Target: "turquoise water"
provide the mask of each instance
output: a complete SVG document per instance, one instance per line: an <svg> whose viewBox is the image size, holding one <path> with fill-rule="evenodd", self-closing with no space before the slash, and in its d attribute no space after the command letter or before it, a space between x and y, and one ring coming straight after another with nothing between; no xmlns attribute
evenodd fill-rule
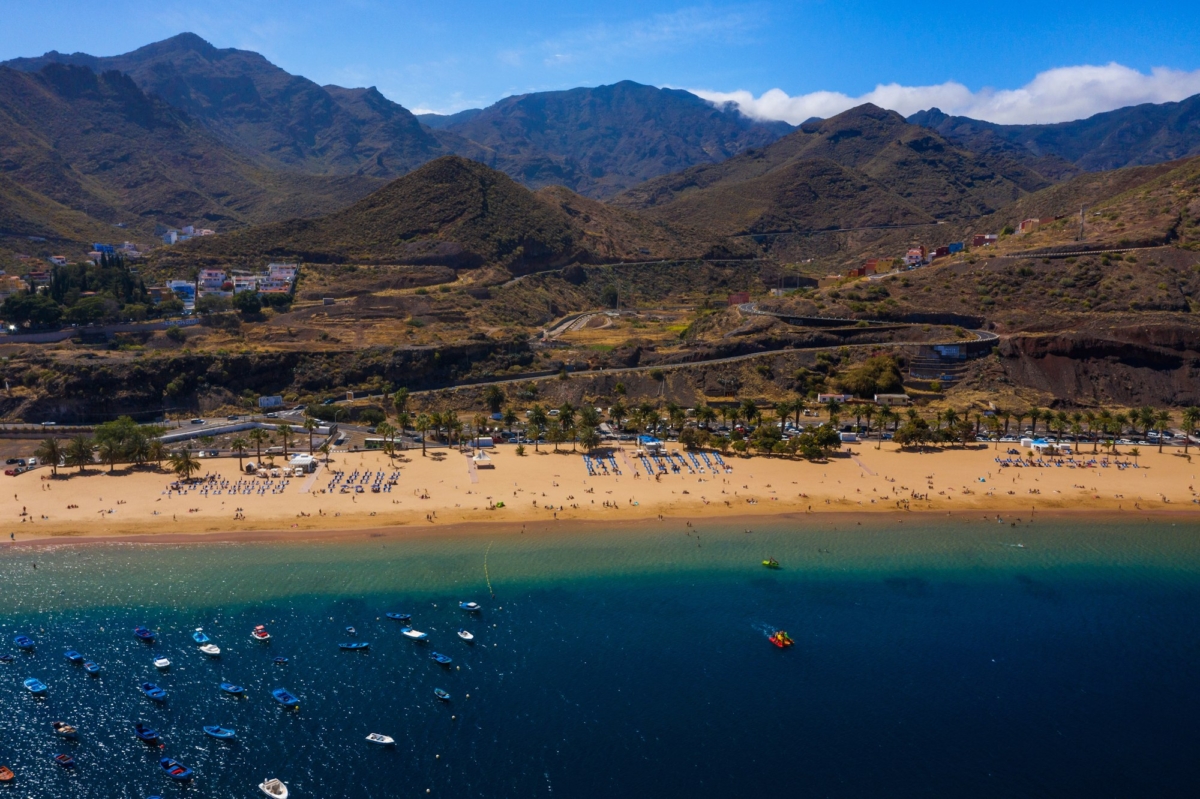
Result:
<svg viewBox="0 0 1200 799"><path fill-rule="evenodd" d="M554 534L478 532L437 540L392 533L351 543L11 546L0 550L0 652L16 654L16 663L0 666L0 760L19 775L0 797L252 797L265 776L279 776L297 797L406 796L546 797L811 795L816 796L1195 796L1200 709L1200 531L1194 523L1021 522L958 519L918 523L907 521L800 520L686 527L676 521L630 530L567 529ZM169 784L156 764L165 753L197 771L189 786ZM383 612L408 611L431 643L408 642ZM134 721L146 721L163 735L163 750L148 748L130 734ZM201 656L189 636L200 625L224 651L217 661ZM102 676L92 679L61 656L69 647L102 664ZM57 719L81 727L79 742L58 742L49 727ZM237 728L236 744L209 739L199 729L207 723ZM146 679L171 692L165 705L155 706L136 689ZM299 712L284 711L269 696L282 685L301 699ZM780 652L765 640L776 627L789 630L797 646ZM45 700L30 697L20 683L32 675L51 686ZM159 642L147 647L131 635L138 623L159 631ZM363 741L369 731L392 735L398 746L382 750ZM34 654L19 654L10 641L21 632L38 640ZM248 689L243 700L222 696L216 686L227 679ZM275 636L268 645L253 643L247 633L260 622ZM339 652L338 641L371 641L369 654ZM66 750L79 762L71 774L49 758ZM477 617L458 610L463 598L484 604ZM428 659L434 649L455 659L448 669ZM165 674L150 663L160 653L174 662ZM476 632L474 646L456 639L459 626ZM760 567L767 555L783 562L779 572ZM434 687L450 690L452 702L436 701Z"/></svg>

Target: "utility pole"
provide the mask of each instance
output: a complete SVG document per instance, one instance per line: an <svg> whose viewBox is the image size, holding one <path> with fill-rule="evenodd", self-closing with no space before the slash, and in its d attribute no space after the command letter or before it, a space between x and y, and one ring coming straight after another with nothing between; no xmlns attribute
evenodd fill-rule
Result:
<svg viewBox="0 0 1200 799"><path fill-rule="evenodd" d="M1077 240L1082 242L1084 238L1085 213L1086 209L1086 205L1081 205L1080 214L1080 223L1079 232Z"/></svg>

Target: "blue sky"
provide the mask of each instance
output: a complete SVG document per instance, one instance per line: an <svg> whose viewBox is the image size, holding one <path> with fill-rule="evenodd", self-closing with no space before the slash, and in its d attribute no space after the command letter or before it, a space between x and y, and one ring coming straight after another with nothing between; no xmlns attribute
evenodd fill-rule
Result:
<svg viewBox="0 0 1200 799"><path fill-rule="evenodd" d="M907 113L936 103L945 110L1007 122L1064 120L1137 102L1160 102L1200 93L1200 3L1098 0L1044 4L854 0L814 0L692 3L667 0L607 0L603 2L549 2L542 0L415 2L408 0L188 0L44 0L0 0L0 59L57 50L112 55L185 31L193 31L219 46L257 50L283 68L322 83L375 87L410 109L448 112L487 104L511 94L614 82L623 79L696 90L714 99L737 101L748 114L797 121L812 115L827 116L866 98Z"/></svg>

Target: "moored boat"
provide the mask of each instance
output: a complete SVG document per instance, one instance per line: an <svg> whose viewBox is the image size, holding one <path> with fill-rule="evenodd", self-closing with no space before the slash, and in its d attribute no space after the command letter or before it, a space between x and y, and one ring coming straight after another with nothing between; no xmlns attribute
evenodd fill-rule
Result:
<svg viewBox="0 0 1200 799"><path fill-rule="evenodd" d="M51 725L55 733L62 738L71 739L76 739L78 736L78 729L72 725L61 721L53 721Z"/></svg>
<svg viewBox="0 0 1200 799"><path fill-rule="evenodd" d="M239 696L244 693L244 689L242 686L223 681L219 686L220 690L227 694L235 696Z"/></svg>
<svg viewBox="0 0 1200 799"><path fill-rule="evenodd" d="M392 737L376 733L372 733L365 737L368 742L379 745L386 746L394 745L395 741Z"/></svg>
<svg viewBox="0 0 1200 799"><path fill-rule="evenodd" d="M300 701L283 687L272 690L272 695L279 704L291 709L298 708Z"/></svg>
<svg viewBox="0 0 1200 799"><path fill-rule="evenodd" d="M435 688L434 691L435 696L440 700L445 701L449 701L451 697L448 692L440 688Z"/></svg>
<svg viewBox="0 0 1200 799"><path fill-rule="evenodd" d="M463 601L459 603L460 609L470 612L477 612L481 610L481 606L477 603L473 601Z"/></svg>
<svg viewBox="0 0 1200 799"><path fill-rule="evenodd" d="M67 650L64 654L65 659L72 663L77 665L83 663L83 658L82 654L74 650Z"/></svg>
<svg viewBox="0 0 1200 799"><path fill-rule="evenodd" d="M192 770L172 758L162 757L159 763L165 774L173 780L181 782L191 780L194 775Z"/></svg>
<svg viewBox="0 0 1200 799"><path fill-rule="evenodd" d="M149 698L155 701L162 702L167 698L167 694L166 690L150 682L145 682L140 684L140 690Z"/></svg>
<svg viewBox="0 0 1200 799"><path fill-rule="evenodd" d="M217 645L209 643L210 644L205 644L199 647L200 652L211 657L219 657L221 653L221 649Z"/></svg>
<svg viewBox="0 0 1200 799"><path fill-rule="evenodd" d="M769 641L778 648L784 648L792 646L794 642L786 631L779 630L781 631L776 631L769 637Z"/></svg>
<svg viewBox="0 0 1200 799"><path fill-rule="evenodd" d="M286 657L280 656L273 659L273 663L277 665L283 665L287 664L290 660Z"/></svg>
<svg viewBox="0 0 1200 799"><path fill-rule="evenodd" d="M261 791L268 796L277 799L287 799L288 795L288 790L286 785L276 778L265 779L259 786Z"/></svg>
<svg viewBox="0 0 1200 799"><path fill-rule="evenodd" d="M410 627L406 627L401 630L403 635L413 640L417 640L418 641L427 639L428 635L424 632L418 631Z"/></svg>
<svg viewBox="0 0 1200 799"><path fill-rule="evenodd" d="M85 661L82 665L85 672L94 676L99 674L100 670L100 665L93 661Z"/></svg>
<svg viewBox="0 0 1200 799"><path fill-rule="evenodd" d="M347 651L357 651L369 649L371 643L367 642L343 642L338 644L339 649Z"/></svg>
<svg viewBox="0 0 1200 799"><path fill-rule="evenodd" d="M253 640L262 642L269 641L271 637L270 633L267 631L264 625L256 625L250 634L251 639Z"/></svg>
<svg viewBox="0 0 1200 799"><path fill-rule="evenodd" d="M4 765L0 765L0 782L7 782L12 781L15 777L14 772L8 767Z"/></svg>
<svg viewBox="0 0 1200 799"><path fill-rule="evenodd" d="M471 643L474 639L474 635L470 632L465 629L459 629L457 632L458 637L463 640Z"/></svg>
<svg viewBox="0 0 1200 799"><path fill-rule="evenodd" d="M28 651L34 649L36 643L30 637L23 635L16 635L13 640L14 644L20 649Z"/></svg>
<svg viewBox="0 0 1200 799"><path fill-rule="evenodd" d="M25 688L34 696L42 696L46 694L48 687L38 679L34 678L28 678L23 683Z"/></svg>
<svg viewBox="0 0 1200 799"><path fill-rule="evenodd" d="M236 734L235 730L229 728L225 728L215 725L209 725L202 728L205 733L211 737L223 740L227 740L235 738Z"/></svg>
<svg viewBox="0 0 1200 799"><path fill-rule="evenodd" d="M356 629L352 626L345 627L345 632L350 635L356 635Z"/></svg>
<svg viewBox="0 0 1200 799"><path fill-rule="evenodd" d="M15 656L8 654L0 654L0 663L7 664L12 664L15 660Z"/></svg>
<svg viewBox="0 0 1200 799"><path fill-rule="evenodd" d="M157 731L139 722L133 725L136 738L148 743L153 743L157 742L159 737Z"/></svg>
<svg viewBox="0 0 1200 799"><path fill-rule="evenodd" d="M388 612L384 615L390 619L397 621L402 621L406 622L411 620L411 614L396 612Z"/></svg>
<svg viewBox="0 0 1200 799"><path fill-rule="evenodd" d="M781 568L780 564L777 560L772 557L762 561L762 566L773 569L777 569Z"/></svg>
<svg viewBox="0 0 1200 799"><path fill-rule="evenodd" d="M203 631L202 628L197 628L192 635L193 640L199 645L206 644L211 640Z"/></svg>
<svg viewBox="0 0 1200 799"><path fill-rule="evenodd" d="M153 659L153 663L155 667L162 670L169 669L171 665L170 660L164 656L158 656Z"/></svg>
<svg viewBox="0 0 1200 799"><path fill-rule="evenodd" d="M156 639L156 634L145 626L138 626L134 628L134 635L139 639L146 642L152 642Z"/></svg>
<svg viewBox="0 0 1200 799"><path fill-rule="evenodd" d="M441 665L448 665L453 661L450 657L435 651L431 653L430 658Z"/></svg>
<svg viewBox="0 0 1200 799"><path fill-rule="evenodd" d="M55 754L53 757L54 761L63 768L68 769L72 768L76 765L74 758L67 754Z"/></svg>

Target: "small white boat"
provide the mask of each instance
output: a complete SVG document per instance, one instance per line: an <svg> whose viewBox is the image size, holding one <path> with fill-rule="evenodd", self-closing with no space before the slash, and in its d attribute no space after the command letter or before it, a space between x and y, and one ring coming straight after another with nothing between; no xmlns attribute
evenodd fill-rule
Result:
<svg viewBox="0 0 1200 799"><path fill-rule="evenodd" d="M286 785L276 778L272 778L265 780L259 786L260 790L268 796L280 799L287 799L288 795L288 790Z"/></svg>
<svg viewBox="0 0 1200 799"><path fill-rule="evenodd" d="M464 629L460 629L456 632L459 638L465 641L474 641L474 635L470 632Z"/></svg>
<svg viewBox="0 0 1200 799"><path fill-rule="evenodd" d="M221 650L216 644L206 644L200 647L199 646L199 651L211 657L217 657L221 655Z"/></svg>
<svg viewBox="0 0 1200 799"><path fill-rule="evenodd" d="M170 668L171 664L170 660L165 657L156 657L153 661L154 667L161 669L166 669Z"/></svg>
<svg viewBox="0 0 1200 799"><path fill-rule="evenodd" d="M413 640L424 640L428 637L427 633L416 630L410 627L406 627L401 631L403 635Z"/></svg>
<svg viewBox="0 0 1200 799"><path fill-rule="evenodd" d="M463 601L458 604L462 610L469 612L478 612L481 610L481 606L477 602L471 601Z"/></svg>
<svg viewBox="0 0 1200 799"><path fill-rule="evenodd" d="M393 745L395 742L392 737L376 733L371 733L366 738L367 741L377 745L388 746Z"/></svg>
<svg viewBox="0 0 1200 799"><path fill-rule="evenodd" d="M263 642L270 640L271 636L269 632L266 629L264 625L258 625L251 631L250 636L252 640Z"/></svg>

